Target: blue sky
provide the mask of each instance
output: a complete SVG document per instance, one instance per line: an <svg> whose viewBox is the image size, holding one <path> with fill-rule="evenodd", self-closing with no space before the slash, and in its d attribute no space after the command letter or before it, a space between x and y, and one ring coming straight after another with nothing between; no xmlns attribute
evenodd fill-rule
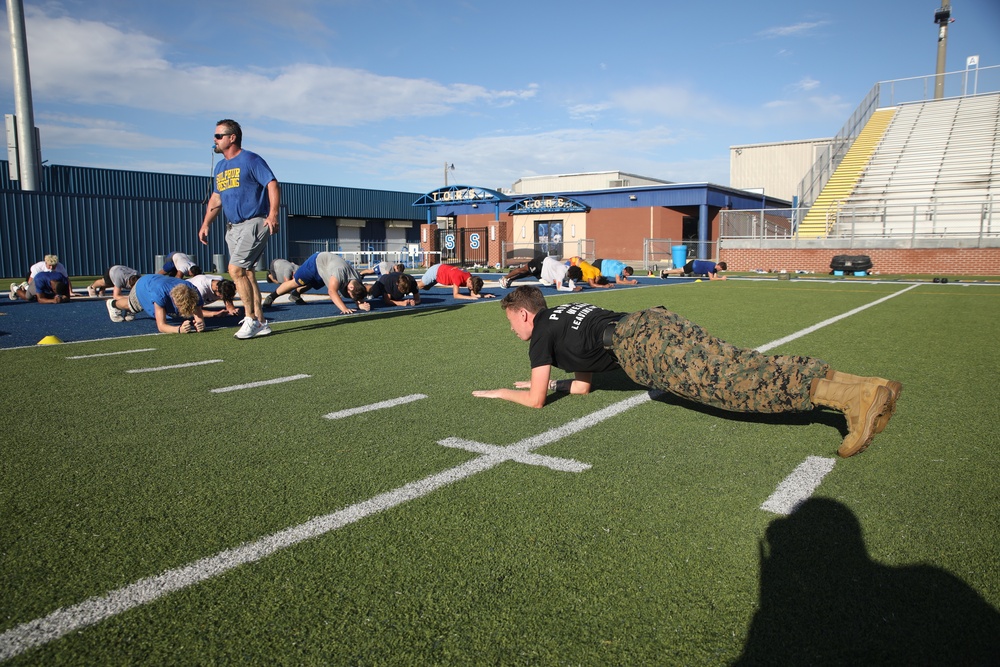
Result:
<svg viewBox="0 0 1000 667"><path fill-rule="evenodd" d="M496 188L530 175L619 170L677 182L729 183L729 146L834 136L876 81L934 74L937 50L934 0L775 0L578 2L447 0L244 0L238 3L114 0L24 0L36 126L40 127L43 159L55 164L208 175L213 160L211 136L217 119L232 116L244 126L244 147L264 156L280 181L425 192L444 185L444 163L455 164L448 182ZM953 0L946 70L963 70L968 55L980 55L980 67L1000 64L1000 0ZM0 102L4 113L15 113L9 47L0 49Z"/></svg>

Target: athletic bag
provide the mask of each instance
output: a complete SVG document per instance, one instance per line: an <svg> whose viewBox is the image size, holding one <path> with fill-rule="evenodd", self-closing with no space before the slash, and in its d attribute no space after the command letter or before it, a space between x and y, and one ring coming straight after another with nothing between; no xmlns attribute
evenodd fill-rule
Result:
<svg viewBox="0 0 1000 667"><path fill-rule="evenodd" d="M833 257L830 266L831 270L848 272L863 271L867 271L871 269L873 265L870 256L864 255L838 255Z"/></svg>

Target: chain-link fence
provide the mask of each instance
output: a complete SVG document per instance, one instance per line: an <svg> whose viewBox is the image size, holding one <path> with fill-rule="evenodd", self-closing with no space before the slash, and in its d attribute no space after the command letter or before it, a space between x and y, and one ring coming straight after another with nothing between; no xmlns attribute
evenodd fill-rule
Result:
<svg viewBox="0 0 1000 667"><path fill-rule="evenodd" d="M675 248L683 247L684 262L695 259L700 242L695 239L684 240L680 239L644 239L643 254L643 271L657 272L664 269L679 268L684 264L678 265L675 259ZM705 245L709 252L705 259L717 258L718 242L706 242ZM676 260L681 260L679 255Z"/></svg>
<svg viewBox="0 0 1000 667"><path fill-rule="evenodd" d="M505 241L501 243L501 268L505 268L524 264L537 255L546 255L561 258L566 258L578 256L588 261L596 259L595 250L595 241L591 239L581 239L576 241L544 242L546 243L510 242Z"/></svg>
<svg viewBox="0 0 1000 667"><path fill-rule="evenodd" d="M807 213L808 209L797 208L797 209L788 208L786 209L726 210L721 211L720 228L720 236L724 238L788 238L792 235L798 221Z"/></svg>
<svg viewBox="0 0 1000 667"><path fill-rule="evenodd" d="M960 199L919 204L841 204L830 208L822 238L835 239L883 239L899 241L922 239L961 239L974 245L979 244L985 239L1000 239L1000 200L991 197L976 199ZM797 222L803 218L809 209L724 210L720 212L720 238L766 240L807 238L796 235Z"/></svg>
<svg viewBox="0 0 1000 667"><path fill-rule="evenodd" d="M334 239L297 241L292 244L290 261L299 264L316 252L333 252L342 256L355 266L362 268L369 268L382 261L404 264L408 268L416 268L424 265L430 254L422 250L418 243L399 244L398 242L390 244L384 241L362 242L360 249L344 250L338 240ZM433 253L436 262L440 253ZM395 247L389 250L390 245Z"/></svg>

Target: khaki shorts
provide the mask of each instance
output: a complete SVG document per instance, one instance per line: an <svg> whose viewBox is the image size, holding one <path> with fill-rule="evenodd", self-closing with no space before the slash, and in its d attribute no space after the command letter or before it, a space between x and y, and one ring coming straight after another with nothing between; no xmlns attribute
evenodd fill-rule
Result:
<svg viewBox="0 0 1000 667"><path fill-rule="evenodd" d="M229 264L245 269L252 270L255 266L265 250L270 236L270 232L263 217L249 219L243 222L235 224L227 224L226 241L230 254Z"/></svg>
<svg viewBox="0 0 1000 667"><path fill-rule="evenodd" d="M139 301L137 292L133 289L129 294L128 299L129 306L129 310L133 313L138 313L143 312L143 308Z"/></svg>

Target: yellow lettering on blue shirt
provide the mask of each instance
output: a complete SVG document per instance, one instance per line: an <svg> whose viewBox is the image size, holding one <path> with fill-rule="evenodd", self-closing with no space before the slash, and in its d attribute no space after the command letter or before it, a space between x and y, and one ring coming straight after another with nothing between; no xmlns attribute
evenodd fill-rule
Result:
<svg viewBox="0 0 1000 667"><path fill-rule="evenodd" d="M229 169L219 172L216 176L216 187L219 192L232 188L240 187L240 168Z"/></svg>

